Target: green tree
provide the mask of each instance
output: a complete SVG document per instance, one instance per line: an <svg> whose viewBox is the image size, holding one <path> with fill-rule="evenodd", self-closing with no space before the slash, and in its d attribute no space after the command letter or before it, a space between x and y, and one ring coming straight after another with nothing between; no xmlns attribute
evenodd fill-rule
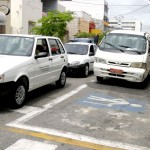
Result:
<svg viewBox="0 0 150 150"><path fill-rule="evenodd" d="M84 32L79 32L81 33L77 33L75 36L75 37L80 38L90 38L94 37L95 34L88 33Z"/></svg>
<svg viewBox="0 0 150 150"><path fill-rule="evenodd" d="M38 22L38 26L37 24L33 29L33 33L36 34L40 35L55 36L60 38L63 39L64 35L65 37L67 22L71 21L73 18L73 13L69 11L64 12L60 12L56 10L53 10L48 12L47 16L43 16Z"/></svg>

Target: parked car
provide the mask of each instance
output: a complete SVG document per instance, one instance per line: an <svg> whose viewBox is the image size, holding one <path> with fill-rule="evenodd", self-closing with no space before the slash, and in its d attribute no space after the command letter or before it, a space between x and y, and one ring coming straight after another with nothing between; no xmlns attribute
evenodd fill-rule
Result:
<svg viewBox="0 0 150 150"><path fill-rule="evenodd" d="M91 43L87 43L75 42L76 43L72 42L74 43L68 43L64 44L65 47L67 51L68 55L68 73L80 73L78 74L82 73L83 76L87 77L89 75L89 71L93 71L93 67L95 51L96 51L97 47L95 44Z"/></svg>
<svg viewBox="0 0 150 150"><path fill-rule="evenodd" d="M64 87L66 82L66 75L68 60L67 53L60 39L56 37L43 36L27 35L2 35L1 33L0 38L0 94L1 96L5 95L9 93L10 95L10 101L13 106L17 108L21 107L24 103L26 98L27 92L31 91L38 88L50 83L55 82L58 87Z"/></svg>
<svg viewBox="0 0 150 150"><path fill-rule="evenodd" d="M94 43L94 39L92 38L74 38L69 41L70 42L81 42L84 43L82 42L89 43Z"/></svg>
<svg viewBox="0 0 150 150"><path fill-rule="evenodd" d="M147 78L150 72L150 37L147 33L134 31L120 30L114 30L107 34L103 39L95 55L94 69L94 73L97 79L97 81L101 81L106 77L112 78L121 79L133 82L144 82Z"/></svg>

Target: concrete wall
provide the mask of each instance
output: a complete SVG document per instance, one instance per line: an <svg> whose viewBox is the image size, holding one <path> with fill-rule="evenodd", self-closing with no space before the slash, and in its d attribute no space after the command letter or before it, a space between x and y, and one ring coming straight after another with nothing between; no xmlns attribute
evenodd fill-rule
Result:
<svg viewBox="0 0 150 150"><path fill-rule="evenodd" d="M10 33L11 30L10 25L10 14L6 16L5 27L5 33ZM9 9L11 7L10 4L10 2L5 0L0 0L0 5L6 5Z"/></svg>
<svg viewBox="0 0 150 150"><path fill-rule="evenodd" d="M35 1L29 0L28 1L22 0L12 0L5 2L9 7L10 9L10 13L7 17L6 24L6 33L21 34L28 34L29 32L29 21L32 22L37 22L42 16L42 5L41 0L33 0ZM2 3L2 2L0 3L1 5Z"/></svg>
<svg viewBox="0 0 150 150"><path fill-rule="evenodd" d="M74 36L77 32L78 34L79 28L79 18L75 17L72 21L67 24L67 29L69 32L69 39L75 38L74 37Z"/></svg>

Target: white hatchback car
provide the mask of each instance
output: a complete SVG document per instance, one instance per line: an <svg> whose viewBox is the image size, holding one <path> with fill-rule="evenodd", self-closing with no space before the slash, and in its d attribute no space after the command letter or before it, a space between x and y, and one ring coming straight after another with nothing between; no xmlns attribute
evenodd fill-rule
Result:
<svg viewBox="0 0 150 150"><path fill-rule="evenodd" d="M68 55L68 70L66 70L70 73L76 73L81 74L85 77L87 77L89 75L89 71L93 71L93 67L95 51L96 51L97 47L94 43L87 43L75 42L72 42L64 44L65 47L67 51Z"/></svg>
<svg viewBox="0 0 150 150"><path fill-rule="evenodd" d="M13 106L17 108L23 106L27 93L28 92L50 83L55 82L58 87L64 87L66 82L66 75L68 60L67 53L60 39L56 37L43 36L29 35L2 35L1 33L0 38L0 97L9 93L11 94L10 101Z"/></svg>

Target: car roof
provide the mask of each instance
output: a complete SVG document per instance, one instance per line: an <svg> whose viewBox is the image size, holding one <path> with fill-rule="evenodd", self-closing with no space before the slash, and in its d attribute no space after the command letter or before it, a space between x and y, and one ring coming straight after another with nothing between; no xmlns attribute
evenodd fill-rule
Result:
<svg viewBox="0 0 150 150"><path fill-rule="evenodd" d="M136 31L130 30L114 30L109 33L117 33L130 34L140 35L144 36L145 32Z"/></svg>

